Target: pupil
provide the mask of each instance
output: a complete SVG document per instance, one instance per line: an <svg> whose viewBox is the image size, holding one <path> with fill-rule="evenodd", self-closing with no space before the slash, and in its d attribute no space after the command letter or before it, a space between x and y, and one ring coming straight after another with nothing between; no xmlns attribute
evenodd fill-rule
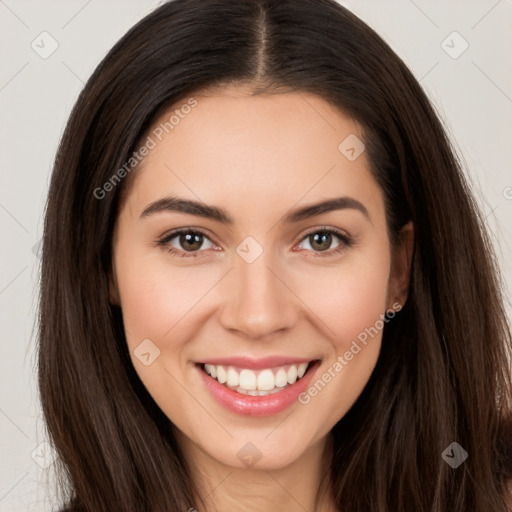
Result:
<svg viewBox="0 0 512 512"><path fill-rule="evenodd" d="M329 249L332 239L332 234L328 233L316 233L312 235L313 243L310 242L313 249L318 249L319 251L323 251Z"/></svg>
<svg viewBox="0 0 512 512"><path fill-rule="evenodd" d="M192 251L200 248L202 244L202 234L182 234L180 237L180 243L185 250L190 250Z"/></svg>

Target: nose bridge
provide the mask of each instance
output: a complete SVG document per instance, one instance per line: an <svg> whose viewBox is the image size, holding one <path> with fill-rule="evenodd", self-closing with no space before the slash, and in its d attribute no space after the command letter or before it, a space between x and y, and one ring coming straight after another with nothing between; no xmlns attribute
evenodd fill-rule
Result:
<svg viewBox="0 0 512 512"><path fill-rule="evenodd" d="M250 241L248 246L240 244L227 287L227 293L222 312L221 320L225 328L242 332L251 337L260 338L275 331L289 328L296 320L297 312L290 292L280 279L275 276L279 273L277 265L270 252L263 250L255 257L255 247L250 247ZM243 250L249 248L252 257L247 257Z"/></svg>

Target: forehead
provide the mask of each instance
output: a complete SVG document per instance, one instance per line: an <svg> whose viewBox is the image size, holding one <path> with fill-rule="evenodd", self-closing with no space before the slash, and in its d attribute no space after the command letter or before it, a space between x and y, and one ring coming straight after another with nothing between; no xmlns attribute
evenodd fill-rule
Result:
<svg viewBox="0 0 512 512"><path fill-rule="evenodd" d="M253 95L246 89L231 87L214 91L199 93L174 105L156 120L143 138L142 144L150 137L152 148L134 173L134 182L128 195L134 201L142 203L155 200L155 194L175 194L215 204L231 205L235 209L240 202L259 204L261 209L271 209L276 206L291 206L299 202L343 194L358 195L361 200L380 203L380 191L370 172L365 152L355 159L349 159L344 152L347 140L360 151L364 137L361 127L352 119L317 95L303 92L293 92ZM194 104L192 108L182 106Z"/></svg>

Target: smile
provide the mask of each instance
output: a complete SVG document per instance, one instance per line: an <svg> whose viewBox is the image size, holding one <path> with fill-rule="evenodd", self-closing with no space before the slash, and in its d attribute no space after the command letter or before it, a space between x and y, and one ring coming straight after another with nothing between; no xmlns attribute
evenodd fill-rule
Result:
<svg viewBox="0 0 512 512"><path fill-rule="evenodd" d="M195 364L202 382L208 392L218 403L231 412L241 415L250 416L270 416L281 412L298 402L298 397L308 386L321 363L320 359L299 359L280 357L265 358L257 360L242 357L236 358L209 360Z"/></svg>
<svg viewBox="0 0 512 512"><path fill-rule="evenodd" d="M253 396L266 396L281 391L304 376L310 363L301 363L282 366L274 368L268 368L260 370L254 370L246 368L238 368L230 366L207 364L204 365L204 371L218 382L235 391L241 394Z"/></svg>

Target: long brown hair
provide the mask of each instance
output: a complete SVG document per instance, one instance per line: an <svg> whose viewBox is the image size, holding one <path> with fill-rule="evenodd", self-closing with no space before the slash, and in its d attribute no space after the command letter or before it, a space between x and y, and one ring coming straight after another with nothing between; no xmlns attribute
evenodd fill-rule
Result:
<svg viewBox="0 0 512 512"><path fill-rule="evenodd" d="M190 470L170 429L170 423L140 382L128 355L120 308L109 304L108 283L113 228L125 179L98 198L96 193L127 161L151 123L165 109L207 87L247 83L259 94L279 88L316 93L362 125L371 169L385 196L389 232L393 242L406 221L414 222L415 236L409 297L402 311L384 329L381 353L372 376L355 404L333 429L332 487L337 509L350 512L505 512L506 483L511 479L511 334L503 306L498 271L486 230L454 152L428 99L405 65L373 30L333 0L174 0L160 6L131 29L105 57L86 84L72 112L58 150L47 203L43 243L39 330L39 386L48 432L59 456L61 499L72 512L167 512L201 508ZM455 440L470 456L455 470L443 460L441 453Z"/></svg>

